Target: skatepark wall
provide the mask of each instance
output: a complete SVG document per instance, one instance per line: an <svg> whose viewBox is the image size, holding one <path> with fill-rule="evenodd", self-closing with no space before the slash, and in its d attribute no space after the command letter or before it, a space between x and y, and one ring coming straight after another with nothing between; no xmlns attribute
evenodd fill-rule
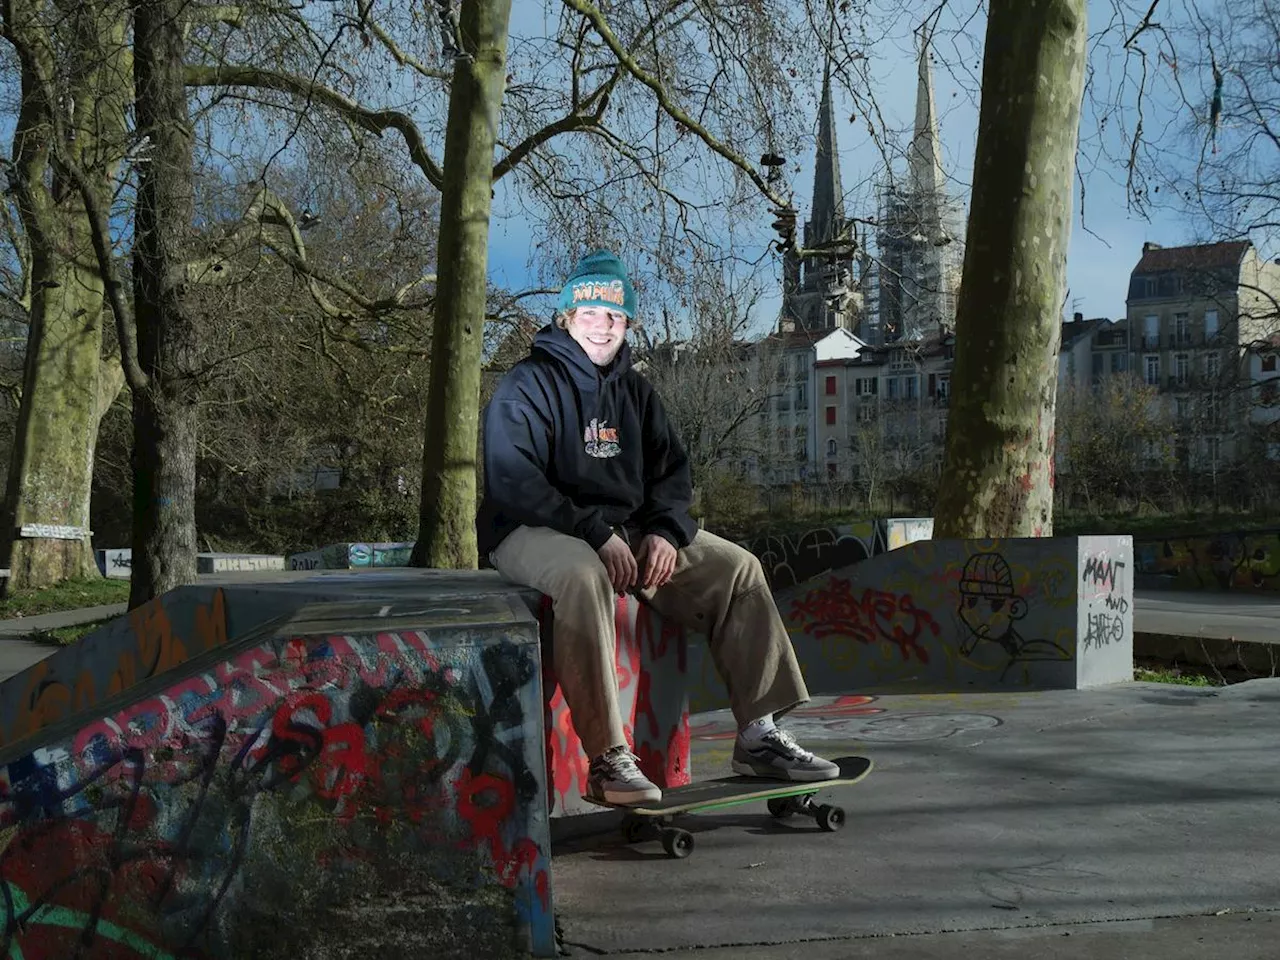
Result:
<svg viewBox="0 0 1280 960"><path fill-rule="evenodd" d="M8 835L0 865L8 907L5 955L37 960L70 958L315 958L364 954L393 958L554 955L538 629L521 598L506 594L395 612L395 603L359 601L305 606L290 618L228 643L217 643L216 597L180 628L203 624L203 653L43 726L35 746L30 737L0 750L0 823ZM224 602L221 616L234 618L237 604Z"/></svg>
<svg viewBox="0 0 1280 960"><path fill-rule="evenodd" d="M1280 529L1220 533L1209 535L1137 539L1134 545L1136 568L1144 586L1197 590L1227 590L1239 592L1280 593Z"/></svg>
<svg viewBox="0 0 1280 960"><path fill-rule="evenodd" d="M872 690L933 690L1081 688L1132 680L1133 546L1128 536L974 540L921 540L774 592L812 695ZM697 711L725 708L728 704L703 642L690 642L690 709Z"/></svg>
<svg viewBox="0 0 1280 960"><path fill-rule="evenodd" d="M764 534L739 543L760 560L767 580L774 591L785 589L916 541L931 539L933 526L933 518L891 518L863 521L850 524L818 527L798 532Z"/></svg>

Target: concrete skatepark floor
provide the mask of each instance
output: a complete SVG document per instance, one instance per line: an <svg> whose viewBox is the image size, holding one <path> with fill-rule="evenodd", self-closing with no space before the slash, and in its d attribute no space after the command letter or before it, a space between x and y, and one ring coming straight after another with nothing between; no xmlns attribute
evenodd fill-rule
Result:
<svg viewBox="0 0 1280 960"><path fill-rule="evenodd" d="M803 741L829 756L871 756L877 767L863 783L822 793L845 806L849 818L843 832L825 835L807 818L774 823L761 806L684 818L698 845L689 860L669 860L656 842L626 847L616 833L616 814L603 814L592 824L559 824L554 871L556 906L571 955L698 950L698 957L847 957L950 956L983 943L979 956L1058 956L1057 939L1069 938L1071 956L1274 956L1271 911L1280 910L1280 750L1280 680L1258 680L1216 690L1138 683L1087 691L960 695L821 698L787 724ZM728 767L733 723L724 711L694 717L694 777L721 776ZM1251 923L1202 923L1185 918L1229 918L1243 913ZM1267 943L1268 954L1249 952L1254 940ZM1169 952L1175 942L1193 952Z"/></svg>

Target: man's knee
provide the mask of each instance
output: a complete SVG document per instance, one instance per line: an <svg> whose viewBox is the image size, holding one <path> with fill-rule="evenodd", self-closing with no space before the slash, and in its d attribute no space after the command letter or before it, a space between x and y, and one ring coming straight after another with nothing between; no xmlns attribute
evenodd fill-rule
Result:
<svg viewBox="0 0 1280 960"><path fill-rule="evenodd" d="M575 601L580 603L591 602L608 606L612 606L614 591L606 569L598 557L591 555L564 566L548 583L548 593L554 601Z"/></svg>
<svg viewBox="0 0 1280 960"><path fill-rule="evenodd" d="M735 581L741 589L762 585L767 583L763 568L757 556L736 543L718 537L709 544L702 562L712 564L718 569L725 582Z"/></svg>

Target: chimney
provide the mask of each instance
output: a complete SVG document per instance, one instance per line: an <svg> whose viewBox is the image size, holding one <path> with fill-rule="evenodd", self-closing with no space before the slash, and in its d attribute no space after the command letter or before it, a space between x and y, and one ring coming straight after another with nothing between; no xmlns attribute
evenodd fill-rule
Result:
<svg viewBox="0 0 1280 960"><path fill-rule="evenodd" d="M1082 312L1075 312L1073 315L1073 321L1077 323L1082 322L1084 318Z"/></svg>
<svg viewBox="0 0 1280 960"><path fill-rule="evenodd" d="M1143 252L1145 253L1149 251L1161 249L1161 244L1154 242L1148 241L1143 243Z"/></svg>

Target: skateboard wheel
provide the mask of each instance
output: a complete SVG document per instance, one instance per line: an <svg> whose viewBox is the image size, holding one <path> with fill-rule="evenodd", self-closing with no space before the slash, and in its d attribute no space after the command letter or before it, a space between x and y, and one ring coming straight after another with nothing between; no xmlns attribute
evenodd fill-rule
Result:
<svg viewBox="0 0 1280 960"><path fill-rule="evenodd" d="M644 840L645 824L639 818L632 816L625 816L622 821L621 826L621 830L624 840L628 843L636 843Z"/></svg>
<svg viewBox="0 0 1280 960"><path fill-rule="evenodd" d="M669 828L662 831L662 844L664 849L669 856L679 859L686 858L692 853L694 846L694 837L690 832L677 828Z"/></svg>
<svg viewBox="0 0 1280 960"><path fill-rule="evenodd" d="M770 815L777 819L781 820L789 818L794 812L794 807L791 798L782 797L784 798L772 798L767 801L767 805Z"/></svg>
<svg viewBox="0 0 1280 960"><path fill-rule="evenodd" d="M817 821L822 830L832 832L839 830L845 823L845 813L842 807L829 805L821 805L817 811Z"/></svg>

